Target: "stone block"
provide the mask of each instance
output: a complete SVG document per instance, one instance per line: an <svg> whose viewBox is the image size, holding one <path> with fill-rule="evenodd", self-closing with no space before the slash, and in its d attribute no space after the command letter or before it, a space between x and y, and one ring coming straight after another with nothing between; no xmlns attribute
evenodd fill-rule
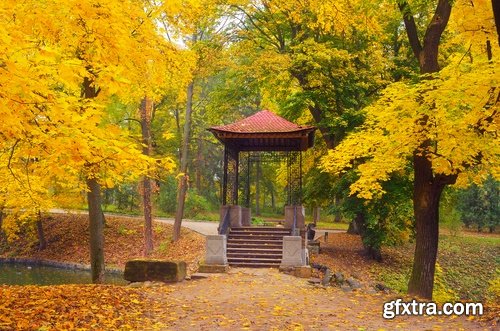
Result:
<svg viewBox="0 0 500 331"><path fill-rule="evenodd" d="M295 225L296 229L301 229L305 227L305 210L303 206L301 205L288 205L290 206L285 206L285 223L284 227L289 229L293 227L294 217L295 213L296 221Z"/></svg>
<svg viewBox="0 0 500 331"><path fill-rule="evenodd" d="M241 208L242 222L241 220L242 226L251 226L251 209L249 208L243 207Z"/></svg>
<svg viewBox="0 0 500 331"><path fill-rule="evenodd" d="M305 262L303 258L302 238L299 236L283 236L283 255L281 263L281 266L285 267L288 266L304 266Z"/></svg>
<svg viewBox="0 0 500 331"><path fill-rule="evenodd" d="M320 242L316 240L312 240L307 242L307 247L310 254L319 254L320 252Z"/></svg>
<svg viewBox="0 0 500 331"><path fill-rule="evenodd" d="M159 281L164 282L178 282L184 280L186 276L186 263L182 261L178 262L174 261L169 261L146 259L135 259L127 262L125 266L124 279L131 282Z"/></svg>
<svg viewBox="0 0 500 331"><path fill-rule="evenodd" d="M201 264L199 267L198 272L201 273L223 273L227 272L229 268L228 265L215 265Z"/></svg>
<svg viewBox="0 0 500 331"><path fill-rule="evenodd" d="M229 212L229 227L234 228L238 228L242 226L242 207L238 205L224 205L220 207L220 218L219 227L223 226L222 225L227 211Z"/></svg>
<svg viewBox="0 0 500 331"><path fill-rule="evenodd" d="M298 267L295 267L294 270L294 274L296 277L303 278L310 278L312 275L312 268L309 266L302 266Z"/></svg>
<svg viewBox="0 0 500 331"><path fill-rule="evenodd" d="M206 254L205 263L209 265L227 265L227 240L225 235L207 235L206 238Z"/></svg>

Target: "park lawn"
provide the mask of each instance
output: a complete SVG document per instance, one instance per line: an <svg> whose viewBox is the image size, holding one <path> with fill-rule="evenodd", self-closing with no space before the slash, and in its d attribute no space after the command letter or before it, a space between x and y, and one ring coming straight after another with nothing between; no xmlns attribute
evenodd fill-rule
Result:
<svg viewBox="0 0 500 331"><path fill-rule="evenodd" d="M325 221L321 220L316 223L316 229L329 230L343 230L347 231L348 227L349 227L349 223L339 222Z"/></svg>
<svg viewBox="0 0 500 331"><path fill-rule="evenodd" d="M39 251L37 245L36 233L32 230L20 235L18 239L9 243L4 240L0 240L0 257L17 257L52 260L56 261L86 264L90 264L88 216L83 214L53 214L43 219L43 227L48 245L45 250ZM144 240L143 235L143 219L136 217L119 217L106 215L104 255L107 268L114 268L123 269L127 260L143 257ZM184 227L181 231L181 239L175 243L171 242L173 228L172 225L155 222L153 226L154 244L154 252L149 257L159 259L181 260L188 263L188 273L191 273L197 269L199 261L204 257L205 237Z"/></svg>
<svg viewBox="0 0 500 331"><path fill-rule="evenodd" d="M490 287L493 280L499 278L500 262L500 236L496 234L476 234L469 232L464 232L457 236L447 235L440 236L437 262L439 266L436 276L434 298L437 302L452 301L473 301L485 303L487 308L487 318L493 318L500 314L498 303L498 289L494 294ZM396 293L405 294L411 271L414 248L414 243L409 243L399 246L382 248L383 259L381 263L370 260L364 255L362 243L359 236L342 233L334 233L329 235L327 243L321 237L321 254L311 256L312 262L326 265L334 272L341 272L347 277L352 276L372 285L381 283Z"/></svg>

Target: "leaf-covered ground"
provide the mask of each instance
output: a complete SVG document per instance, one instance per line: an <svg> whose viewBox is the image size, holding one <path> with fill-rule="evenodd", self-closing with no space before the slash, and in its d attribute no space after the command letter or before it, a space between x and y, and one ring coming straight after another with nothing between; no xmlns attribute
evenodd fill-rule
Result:
<svg viewBox="0 0 500 331"><path fill-rule="evenodd" d="M42 220L48 247L39 252L35 235L20 235L18 240L8 245L4 242L0 244L0 256L9 257L26 257L85 264L90 265L88 216L77 214L54 214ZM105 248L104 248L106 267L123 269L127 260L143 256L144 241L143 236L143 219L139 218L107 216L105 230ZM155 249L150 258L178 260L187 261L191 272L196 269L200 260L204 257L205 237L188 229L182 228L181 239L175 243L171 243L172 226L167 224L154 223L153 228Z"/></svg>
<svg viewBox="0 0 500 331"><path fill-rule="evenodd" d="M324 288L308 284L306 280L280 273L274 269L234 269L227 274L213 275L206 279L186 281L175 284L144 288L86 285L38 286L0 286L0 330L64 330L68 329L101 330L396 330L485 330L489 328L462 317L453 318L437 317L398 317L389 321L382 319L383 303L395 297L383 293L367 294L362 291L346 293L335 287Z"/></svg>
<svg viewBox="0 0 500 331"><path fill-rule="evenodd" d="M313 262L328 265L331 269L360 279L364 286L360 291L344 293L340 288L311 285L305 280L267 269L232 269L228 274L214 275L206 279L186 281L177 284L136 288L108 285L0 286L0 330L119 330L379 330L487 330L492 328L491 319L481 322L463 317L400 317L387 321L382 318L383 303L402 295L396 293L386 294L369 290L372 285L388 277L398 283L404 283L398 277L405 274L411 262L412 245L384 250L385 261L381 264L367 260L363 255L360 237L341 233L331 233L327 242L321 241L322 253L313 257ZM56 215L43 223L50 246L44 251L37 251L35 242L24 237L8 249L2 247L4 256L23 256L88 264L88 236L87 217L79 215ZM442 237L440 245L440 262L446 274L460 266L461 273L481 274L478 279L488 278L498 252L498 243L494 237L485 240L452 238ZM122 268L126 260L142 255L142 221L138 219L108 217L106 231L106 257L108 265ZM155 227L155 252L152 257L187 260L194 267L204 254L204 237L185 229L179 244L170 244L171 226L158 223Z"/></svg>
<svg viewBox="0 0 500 331"><path fill-rule="evenodd" d="M498 274L500 267L500 236L496 234L478 234L465 232L458 236L440 235L438 258L437 262L442 270L439 277L444 289L453 300L483 302L487 309L485 318L498 323L498 316L500 316L500 303L493 299L488 291L490 283ZM382 283L396 293L404 294L407 290L407 286L411 270L414 248L414 244L410 243L400 246L383 248L384 261L380 263L371 260L364 256L362 243L359 236L342 233L330 234L327 243L321 238L321 254L312 256L312 261L328 266L331 270L343 272L347 277L352 276L362 280L365 284L372 286L378 283Z"/></svg>

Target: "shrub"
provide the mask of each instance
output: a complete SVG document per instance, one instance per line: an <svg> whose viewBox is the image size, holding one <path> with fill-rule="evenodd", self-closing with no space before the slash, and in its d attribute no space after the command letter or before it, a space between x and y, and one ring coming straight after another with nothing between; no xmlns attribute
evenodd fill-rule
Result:
<svg viewBox="0 0 500 331"><path fill-rule="evenodd" d="M198 216L204 212L211 210L211 206L207 199L199 195L194 192L188 192L187 197L185 205L184 216L188 218L194 218Z"/></svg>

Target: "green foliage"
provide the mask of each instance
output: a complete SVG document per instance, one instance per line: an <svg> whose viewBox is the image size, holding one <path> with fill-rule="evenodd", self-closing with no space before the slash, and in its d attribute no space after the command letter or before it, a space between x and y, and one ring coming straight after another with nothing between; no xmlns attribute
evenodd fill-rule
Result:
<svg viewBox="0 0 500 331"><path fill-rule="evenodd" d="M391 179L383 184L383 188L386 194L378 199L372 200L367 200L361 199L355 196L349 196L349 186L358 179L358 175L353 171L349 171L335 181L331 192L335 195L344 197L338 204L329 210L332 213L340 212L346 219L353 219L357 213L363 213L365 216L365 232L363 236L363 241L366 246L376 249L380 249L382 245L397 245L408 241L413 235L414 230L412 201L409 197L411 196L411 184L407 176L397 175L393 175Z"/></svg>
<svg viewBox="0 0 500 331"><path fill-rule="evenodd" d="M112 212L125 213L132 213L137 214L140 210L140 196L139 192L137 188L137 184L122 184L111 188L105 189L103 193L103 206L104 211Z"/></svg>
<svg viewBox="0 0 500 331"><path fill-rule="evenodd" d="M265 225L265 223L266 223L264 219L257 217L252 217L251 220L251 224L254 225Z"/></svg>
<svg viewBox="0 0 500 331"><path fill-rule="evenodd" d="M474 183L472 186L460 192L458 196L458 208L461 213L461 219L468 228L474 224L478 226L478 231L480 231L484 228L488 228L492 232L500 223L500 182L489 176L481 186Z"/></svg>
<svg viewBox="0 0 500 331"><path fill-rule="evenodd" d="M452 235L457 236L460 232L462 226L462 222L460 217L460 213L457 208L457 201L458 197L457 190L448 187L443 190L440 206L439 212L440 216L440 225L448 229Z"/></svg>
<svg viewBox="0 0 500 331"><path fill-rule="evenodd" d="M156 197L156 204L159 209L160 210L166 213L174 213L176 208L177 182L174 176L167 176L160 182L159 189L159 193Z"/></svg>
<svg viewBox="0 0 500 331"><path fill-rule="evenodd" d="M190 218L194 218L207 211L212 210L212 207L205 197L199 195L193 191L188 192L185 207L185 217Z"/></svg>
<svg viewBox="0 0 500 331"><path fill-rule="evenodd" d="M403 268L393 269L385 268L381 269L377 268L373 271L378 273L377 279L382 282L382 283L393 291L397 293L401 293L402 294L407 293L408 286L408 282L410 278L411 272L411 267Z"/></svg>

